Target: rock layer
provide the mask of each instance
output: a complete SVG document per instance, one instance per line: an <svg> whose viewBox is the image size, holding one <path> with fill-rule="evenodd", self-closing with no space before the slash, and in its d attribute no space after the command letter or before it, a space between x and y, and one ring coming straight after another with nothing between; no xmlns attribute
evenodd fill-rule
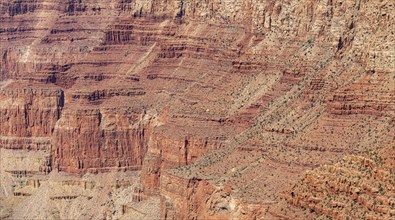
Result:
<svg viewBox="0 0 395 220"><path fill-rule="evenodd" d="M106 169L117 168L121 170L140 170L146 150L147 140L152 129L149 121L141 110L134 111L130 109L125 109L121 111L114 112L113 109L66 109L58 123L54 137L53 143L54 147L53 150L54 164L59 171L64 171L73 173L96 172L101 169Z"/></svg>
<svg viewBox="0 0 395 220"><path fill-rule="evenodd" d="M343 183L357 177L349 169L344 179L335 179L331 172L341 172L336 168L317 168L324 164L337 164L345 154L350 158L359 158L364 151L379 151L393 143L395 98L394 59L394 3L388 0L380 1L323 0L281 1L210 0L205 2L190 0L147 1L111 0L50 1L46 0L1 0L0 5L0 145L1 149L26 150L49 154L39 171L28 175L45 175L51 171L60 175L70 174L137 172L139 181L127 192L137 204L117 204L121 213L111 217L150 216L136 208L139 203L157 205L149 199L161 197L161 217L174 219L245 218L312 218L324 215L331 217L363 217L358 211L349 216L341 212L349 209L348 204L322 202L308 193L313 192L331 194L325 183L314 184L322 179ZM359 211L368 209L372 217L380 217L380 213L391 218L391 202L360 186L366 196L357 199ZM36 191L54 189L59 186L40 188L35 180L29 180L35 191L13 190L15 195L39 200L40 195ZM299 191L289 198L289 188L296 184L306 171L315 168L308 176L308 183L299 187L309 189L307 194ZM51 198L43 197L44 201L80 200L80 195L67 194ZM351 201L350 189L342 189L344 201ZM110 216L114 207L111 202L104 205L109 211L104 214ZM36 215L50 217L65 216L48 214L50 209ZM383 201L382 206L370 206L370 201ZM27 174L17 168L12 175ZM368 162L375 155L363 155ZM27 216L16 211L15 218ZM81 192L83 198L95 197ZM329 206L336 207L336 211L327 211ZM381 185L391 185L386 178ZM308 208L312 212L306 213L302 208ZM367 185L372 184L365 174ZM380 163L375 170L381 172Z"/></svg>
<svg viewBox="0 0 395 220"><path fill-rule="evenodd" d="M393 159L394 149L388 148L384 148L382 152L373 151L369 152L366 157L358 156L347 156L341 162L328 166L324 166L305 175L300 184L296 185L286 197L292 204L305 207L320 213L338 218L359 218L382 219L392 219L395 215L394 199L390 196L394 194ZM368 158L374 158L373 160Z"/></svg>

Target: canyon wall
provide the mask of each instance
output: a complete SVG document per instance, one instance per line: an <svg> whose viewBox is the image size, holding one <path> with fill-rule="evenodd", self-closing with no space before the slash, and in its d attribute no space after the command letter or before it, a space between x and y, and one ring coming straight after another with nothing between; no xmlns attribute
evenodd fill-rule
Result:
<svg viewBox="0 0 395 220"><path fill-rule="evenodd" d="M386 147L378 151L370 151L364 156L348 156L336 164L323 166L306 174L299 184L294 187L291 192L287 195L287 199L293 204L300 206L307 207L314 211L338 218L359 218L382 219L391 219L394 215L394 200L390 196L394 191L393 177L394 173L393 161L394 147Z"/></svg>
<svg viewBox="0 0 395 220"><path fill-rule="evenodd" d="M22 202L40 198L40 190L63 188L50 182L68 173L80 178L118 173L133 172L135 182L124 192L109 190L105 191L125 196L127 193L135 203L117 204L105 203L109 211L102 211L111 218L110 210L117 210L113 217L136 215L149 218L147 205L155 206L163 219L212 219L225 218L242 219L265 218L274 219L313 218L323 215L336 218L349 217L363 217L359 211L346 216L350 203L374 217L393 217L391 202L386 191L374 192L361 185L372 185L369 172L381 172L382 186L390 186L391 172L378 163L363 172L363 180L351 183L364 195L355 197L351 188L332 189L329 185L358 178L353 170L362 165L359 159L374 160L375 156L364 152L387 152L393 145L395 116L394 5L393 1L331 0L278 1L210 0L205 2L193 0L110 0L49 1L45 0L1 0L0 7L0 147L5 153L0 156L8 168L4 171L7 193L2 193L0 207L15 207L15 217L27 217L26 213L17 212L11 191L23 196ZM18 165L11 168L13 153L41 161L39 166L34 165L34 172ZM40 180L48 178L50 185L24 193L26 182L38 174ZM64 206L80 196L68 193L65 197L42 198L47 202L59 198ZM52 215L50 209L43 209L36 217L67 217L66 212ZM327 199L338 190L343 200L333 205ZM10 189L14 183L11 176L23 175L19 189ZM99 190L79 191L83 198L95 197ZM345 173L344 180L333 177L333 172ZM346 163L351 164L339 172L338 165ZM371 201L381 202L380 206L369 206ZM114 197L110 196L100 201L111 201Z"/></svg>
<svg viewBox="0 0 395 220"><path fill-rule="evenodd" d="M1 144L2 148L10 149L47 150L51 148L50 143L50 139L54 131L55 125L59 119L64 105L64 94L61 88L55 86L31 85L16 82L8 81L1 90L0 97L1 97L0 106L1 110L0 118L1 126L0 130L1 138Z"/></svg>
<svg viewBox="0 0 395 220"><path fill-rule="evenodd" d="M112 107L109 109L69 109L65 110L56 128L53 143L53 155L55 159L54 164L59 171L74 172L97 172L97 169L116 168L123 170L140 170L145 153L147 140L150 134L150 123L146 118L143 122L144 112L135 112L130 109L125 109L119 113L120 108L114 111Z"/></svg>

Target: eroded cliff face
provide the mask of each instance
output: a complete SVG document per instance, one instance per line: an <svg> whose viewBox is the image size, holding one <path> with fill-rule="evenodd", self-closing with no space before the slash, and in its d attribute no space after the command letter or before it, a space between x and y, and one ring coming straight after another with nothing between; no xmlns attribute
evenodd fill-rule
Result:
<svg viewBox="0 0 395 220"><path fill-rule="evenodd" d="M187 127L184 129L188 132L179 131L178 128L173 125L164 125L157 128L148 145L148 151L143 163L141 181L144 193L148 195L158 195L160 189L161 175L164 170L192 164L200 157L206 153L218 148L222 147L226 139L226 134L212 127L211 128ZM213 129L213 133L207 133L202 129ZM191 133L194 129L196 132ZM177 131L181 133L176 134Z"/></svg>
<svg viewBox="0 0 395 220"><path fill-rule="evenodd" d="M64 105L64 94L61 88L55 86L31 85L10 81L6 81L2 86L0 96L0 118L1 126L0 130L1 138L1 148L12 149L45 150L50 150L50 145L49 140L53 134L55 125L60 117L62 109Z"/></svg>
<svg viewBox="0 0 395 220"><path fill-rule="evenodd" d="M161 178L161 218L166 219L195 219L199 218L204 219L229 219L231 211L235 208L230 203L230 194L231 188L229 187L224 192L216 189L206 181L201 179L195 178L187 179L189 178L182 178L165 173ZM190 210L187 212L184 210Z"/></svg>
<svg viewBox="0 0 395 220"><path fill-rule="evenodd" d="M116 109L114 112L114 107L107 109L66 109L63 114L56 127L53 143L53 150L54 164L59 171L65 171L71 173L75 173L96 172L101 169L106 169L117 168L121 170L140 170L147 147L147 140L152 129L149 119L143 112L135 112L130 109Z"/></svg>
<svg viewBox="0 0 395 220"><path fill-rule="evenodd" d="M52 169L52 175L80 174L133 172L135 182L124 192L110 189L106 191L121 196L129 194L133 201L118 200L116 205L110 202L114 197L95 198L101 188L80 190L78 195L67 193L62 197L42 197L43 201L60 200L58 209L53 206L34 215L38 217L67 218L68 207L76 207L83 202L80 196L102 202L107 209L96 216L86 207L78 210L85 215L70 215L79 218L102 217L115 218L135 215L148 218L149 205L160 207L162 219L196 219L311 218L321 216L346 217L343 211L349 209L348 203L339 211L328 211L327 195L332 194L316 174L332 181L335 168L316 168L324 164L336 165L343 157L372 159L372 154L361 154L366 151L383 151L384 146L393 146L395 109L394 46L394 3L390 1L313 0L297 1L196 1L172 0L168 1L90 0L69 1L16 0L0 2L0 124L0 148L8 152L0 155L9 168L3 171L7 185L0 201L2 210L8 210L4 216L13 218L28 217L27 213L17 211L24 205L41 197L38 192L62 187L52 183L50 179L45 187L34 183L36 179L45 180ZM369 208L363 201L382 201L367 192L363 200L357 198L359 210L368 209L371 216L393 218L391 202L384 201L385 208ZM34 165L33 171L21 166L10 167L13 156L9 151L27 158L38 158L40 165ZM299 185L299 181L309 169L316 169L307 174L308 182ZM320 202L309 199L314 191L322 195ZM23 174L16 188L10 188L16 181L11 177ZM351 201L348 191L344 191L343 201ZM365 182L370 184L370 176L364 174ZM358 210L351 217L363 217ZM346 165L344 173L350 173L352 169ZM386 178L381 185L390 185Z"/></svg>
<svg viewBox="0 0 395 220"><path fill-rule="evenodd" d="M348 156L336 164L326 165L307 173L298 185L294 186L290 192L286 195L288 200L293 204L298 206L307 207L314 211L338 218L359 218L382 219L391 219L394 215L394 201L391 196L394 192L394 156L394 147L386 147L379 151L373 151L365 152L365 156Z"/></svg>

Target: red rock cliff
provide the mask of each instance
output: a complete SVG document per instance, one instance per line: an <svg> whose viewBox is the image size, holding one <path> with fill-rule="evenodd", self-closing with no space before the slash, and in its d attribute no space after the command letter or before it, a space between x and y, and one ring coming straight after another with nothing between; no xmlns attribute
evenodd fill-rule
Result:
<svg viewBox="0 0 395 220"><path fill-rule="evenodd" d="M141 191L147 195L161 195L162 217L178 219L215 218L313 218L323 214L332 217L340 217L339 213L327 211L300 192L294 199L283 199L280 194L300 179L306 170L339 160L346 154L359 156L362 152L380 149L393 143L395 99L393 49L394 4L391 0L375 1L328 0L280 1L210 0L206 1L160 0L145 1L113 0L50 1L46 0L0 0L0 148L50 150L51 166L60 171L77 174L132 170L141 171ZM308 184L316 181L314 174L305 187L321 190ZM321 172L329 179L333 179L325 169ZM306 214L300 207L309 208L313 211ZM183 167L174 171L168 169ZM386 216L393 217L389 211ZM384 210L387 206L375 210Z"/></svg>

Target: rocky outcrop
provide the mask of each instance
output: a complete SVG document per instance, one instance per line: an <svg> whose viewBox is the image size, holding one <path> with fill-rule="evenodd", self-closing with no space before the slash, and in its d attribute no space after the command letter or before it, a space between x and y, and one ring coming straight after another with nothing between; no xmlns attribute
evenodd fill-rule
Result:
<svg viewBox="0 0 395 220"><path fill-rule="evenodd" d="M77 186L77 194L59 192L45 199L58 205L67 200L76 205L101 203L106 209L98 215L75 209L88 214L86 218L143 218L148 213L143 205L158 205L161 196L162 217L178 219L199 218L285 218L294 219L318 217L319 213L334 217L348 217L340 213L350 208L339 201L333 204L299 192L287 202L278 195L295 183L305 172L327 163L336 164L346 153L359 158L364 150L378 150L394 141L394 104L393 29L393 1L316 0L288 1L234 0L230 1L160 0L151 1L105 0L1 0L0 8L0 148L10 150L36 150L47 155L37 173L24 169L10 169L12 175L32 178L53 171L51 175L102 173L118 175L130 171L137 178L133 187L124 192L131 201L112 205L113 195L95 196L100 190L87 194ZM339 180L331 174L344 172L335 167L311 171L306 189L320 194L334 184L346 202L355 196L347 185L357 178L352 171ZM390 202L384 199L380 207L365 205L383 200L374 190L366 189L357 180L353 183L370 198L357 197L358 208L378 217L393 217L386 211ZM46 187L33 181L27 188L16 192L15 196L41 201L39 197L48 194L34 190L55 190L63 186ZM38 216L42 218L84 218L80 215L57 213L41 207ZM116 182L117 190L129 188L129 183ZM366 172L362 177L369 187L374 184ZM364 155L365 160L374 160L375 155ZM310 187L321 180L329 180L316 187ZM28 217L27 213L20 213L15 217ZM376 164L375 170L381 172L380 164ZM303 213L308 206L313 212ZM322 172L319 177L311 174ZM355 213L356 218L364 217Z"/></svg>
<svg viewBox="0 0 395 220"><path fill-rule="evenodd" d="M7 137L5 136L0 138L0 148L8 149L12 149L19 150L17 149L38 150L47 150L51 149L51 137L33 137L35 138L29 137L13 137L15 136Z"/></svg>
<svg viewBox="0 0 395 220"><path fill-rule="evenodd" d="M353 114L365 114L381 116L390 116L395 108L395 97L390 94L394 91L393 83L393 81L388 74L381 73L376 76L367 75L350 85L342 91L339 91L331 97L329 97L327 107L328 112L339 115L344 114L344 115Z"/></svg>
<svg viewBox="0 0 395 220"><path fill-rule="evenodd" d="M295 205L304 207L318 213L322 213L333 218L359 218L382 219L390 219L394 217L395 202L391 196L394 192L393 155L394 150L392 146L382 151L371 151L365 157L352 155L344 158L341 162L331 165L326 165L306 174L299 184L295 185L286 197L289 202Z"/></svg>
<svg viewBox="0 0 395 220"><path fill-rule="evenodd" d="M17 1L11 1L7 4L9 5L4 5L7 10L8 8L8 12L9 16L13 16L21 14L25 14L29 12L34 12L37 8L37 0L25 1L15 0Z"/></svg>
<svg viewBox="0 0 395 220"><path fill-rule="evenodd" d="M54 131L55 125L59 119L64 105L64 93L59 87L51 86L46 87L38 85L21 84L12 82L0 90L0 121L2 125L0 129L1 141L2 148L25 149L50 149L49 140Z"/></svg>
<svg viewBox="0 0 395 220"><path fill-rule="evenodd" d="M275 204L272 202L258 203L243 201L232 195L233 186L228 184L224 185L220 183L214 183L209 179L199 179L201 178L186 175L184 176L180 176L172 172L163 172L161 179L161 185L160 189L161 197L161 218L164 219L245 219L253 219L263 215L263 213L268 212L268 205ZM189 170L188 173L193 173L193 170ZM278 217L282 216L274 216Z"/></svg>
<svg viewBox="0 0 395 220"><path fill-rule="evenodd" d="M177 128L173 125L159 126L150 139L147 155L145 157L142 169L141 182L145 194L150 195L154 195L159 193L161 176L162 172L169 169L192 164L200 157L209 152L222 146L225 140L225 137L217 136L210 134L214 136L210 136L207 132L202 132L204 128L186 128L187 133L175 133ZM193 136L188 134L192 129L197 129ZM205 137L200 135L208 135Z"/></svg>
<svg viewBox="0 0 395 220"><path fill-rule="evenodd" d="M235 207L230 207L225 198L228 197L230 189L228 189L228 196L225 191L222 196L214 195L218 193L215 188L206 181L196 178L187 179L178 177L167 173L165 173L161 178L161 219L217 219L219 218L224 219L230 217L228 212L225 211ZM211 198L217 196L226 202L216 201L214 205Z"/></svg>
<svg viewBox="0 0 395 220"><path fill-rule="evenodd" d="M96 172L114 169L121 170L140 170L147 150L147 143L150 136L153 126L148 115L145 114L144 110L126 108L121 111L112 108L92 109L83 109L77 108L65 110L55 130L53 145L53 157L55 169L72 173Z"/></svg>

